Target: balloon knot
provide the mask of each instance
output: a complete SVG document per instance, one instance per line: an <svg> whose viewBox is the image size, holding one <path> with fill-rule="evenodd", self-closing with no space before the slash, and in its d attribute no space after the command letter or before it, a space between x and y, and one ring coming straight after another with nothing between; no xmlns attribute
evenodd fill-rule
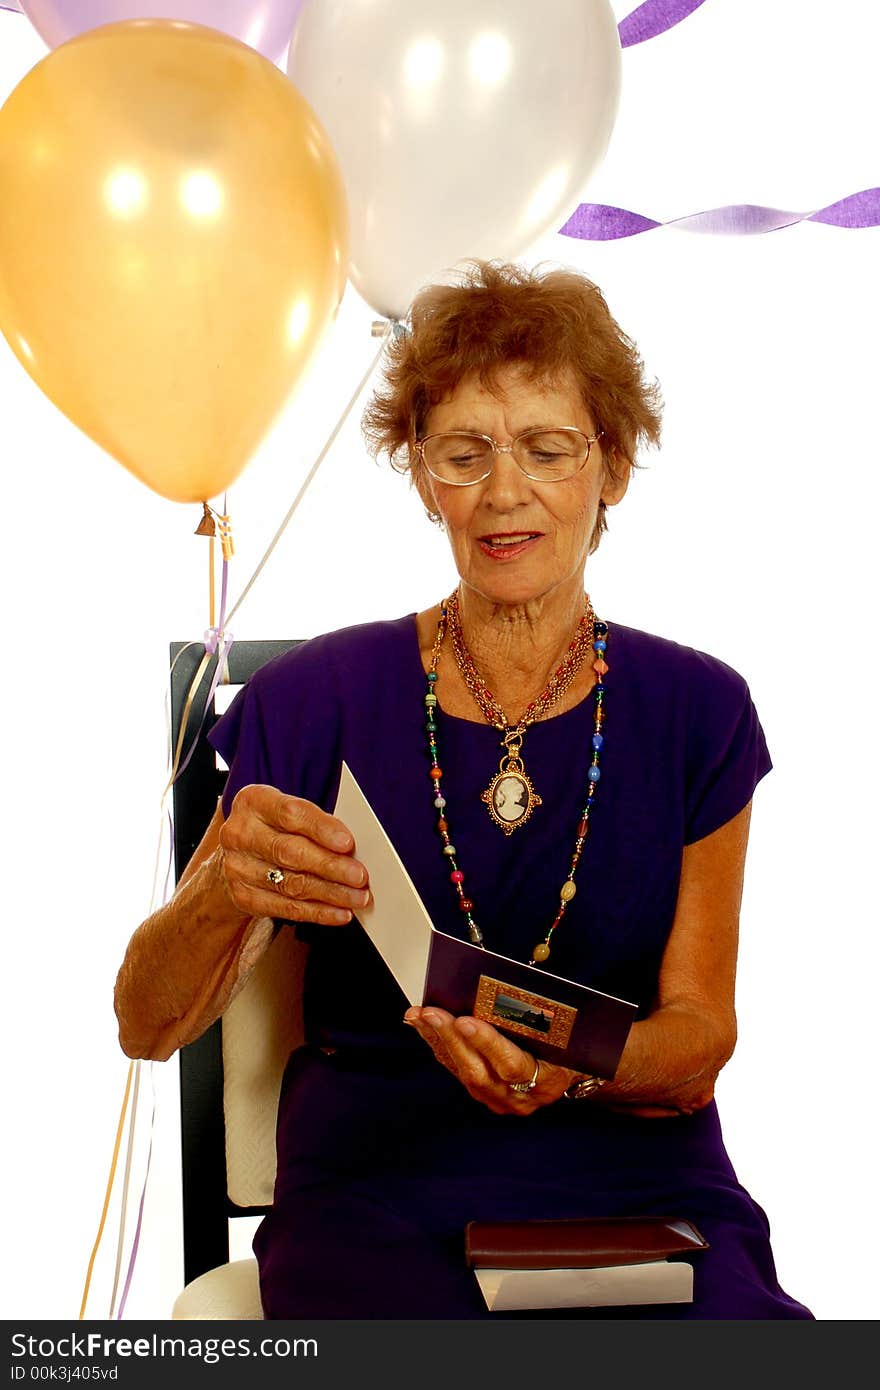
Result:
<svg viewBox="0 0 880 1390"><path fill-rule="evenodd" d="M374 320L371 327L371 335L375 338L383 338L390 328L393 337L398 340L411 336L411 328L403 322L395 318Z"/></svg>

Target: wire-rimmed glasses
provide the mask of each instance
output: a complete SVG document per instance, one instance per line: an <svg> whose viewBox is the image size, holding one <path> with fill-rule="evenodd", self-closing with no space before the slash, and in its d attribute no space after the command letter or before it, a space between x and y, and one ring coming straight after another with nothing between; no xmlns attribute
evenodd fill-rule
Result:
<svg viewBox="0 0 880 1390"><path fill-rule="evenodd" d="M453 486L470 486L485 480L492 471L496 454L509 453L523 474L533 480L543 482L563 481L578 474L587 463L592 445L602 437L603 430L589 436L575 426L542 427L522 431L508 445L501 445L491 436L465 431L451 431L432 434L417 442L414 447L427 472L438 481Z"/></svg>

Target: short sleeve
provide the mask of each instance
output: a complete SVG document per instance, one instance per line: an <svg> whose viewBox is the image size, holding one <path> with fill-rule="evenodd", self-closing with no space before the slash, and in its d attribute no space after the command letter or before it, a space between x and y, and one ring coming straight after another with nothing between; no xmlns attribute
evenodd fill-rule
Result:
<svg viewBox="0 0 880 1390"><path fill-rule="evenodd" d="M255 783L271 783L270 768L265 728L257 689L252 680L239 691L229 708L215 723L207 736L209 743L228 765L230 770L222 795L222 806L224 817L228 818L234 797L242 787Z"/></svg>
<svg viewBox="0 0 880 1390"><path fill-rule="evenodd" d="M698 660L691 678L687 740L684 844L691 844L718 829L742 810L750 800L758 783L771 770L772 765L763 730L746 682L735 670L716 659L698 651Z"/></svg>

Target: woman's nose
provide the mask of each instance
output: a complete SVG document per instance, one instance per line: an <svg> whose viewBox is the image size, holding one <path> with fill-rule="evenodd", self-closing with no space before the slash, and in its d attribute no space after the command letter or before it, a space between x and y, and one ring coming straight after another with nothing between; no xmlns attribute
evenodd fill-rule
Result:
<svg viewBox="0 0 880 1390"><path fill-rule="evenodd" d="M531 495L531 482L521 471L508 448L494 451L492 471L484 484L484 499L498 510L508 510L522 502L528 501Z"/></svg>

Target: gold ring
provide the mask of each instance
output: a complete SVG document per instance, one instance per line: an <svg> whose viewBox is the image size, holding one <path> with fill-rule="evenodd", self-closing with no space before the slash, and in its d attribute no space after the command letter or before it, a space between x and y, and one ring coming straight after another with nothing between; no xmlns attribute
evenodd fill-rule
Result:
<svg viewBox="0 0 880 1390"><path fill-rule="evenodd" d="M509 1083L509 1089L518 1093L526 1093L532 1090L536 1086L540 1063L538 1059L534 1059L534 1073L529 1081L525 1081Z"/></svg>
<svg viewBox="0 0 880 1390"><path fill-rule="evenodd" d="M267 872L266 877L267 881L276 887L280 885L284 882L284 872L275 866Z"/></svg>

